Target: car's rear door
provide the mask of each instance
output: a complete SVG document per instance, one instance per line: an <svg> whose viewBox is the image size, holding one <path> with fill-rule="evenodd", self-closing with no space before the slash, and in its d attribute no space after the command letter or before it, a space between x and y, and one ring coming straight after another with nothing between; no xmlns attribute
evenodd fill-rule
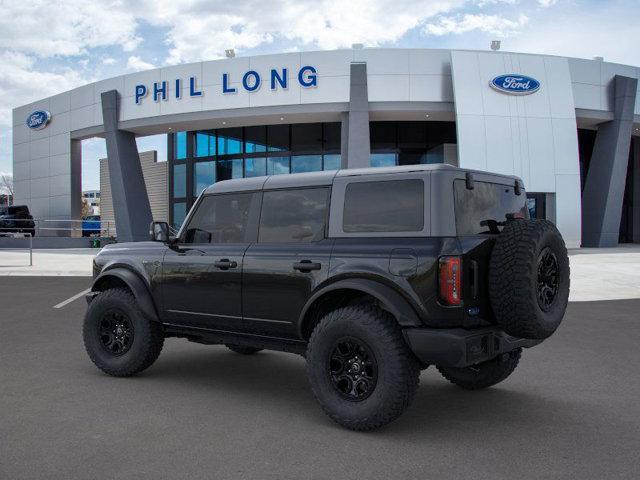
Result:
<svg viewBox="0 0 640 480"><path fill-rule="evenodd" d="M162 278L163 318L165 322L210 329L241 330L242 310L241 291L244 253L256 237L261 194L256 192L238 192L204 196L199 202L182 231L178 242L170 247L164 257Z"/></svg>
<svg viewBox="0 0 640 480"><path fill-rule="evenodd" d="M243 313L245 330L252 333L285 337L296 337L297 321L303 307L316 286L327 278L333 240L326 237L330 189L327 185L301 188L265 190L263 194L262 209L259 225L258 242L250 246L245 254L243 276Z"/></svg>

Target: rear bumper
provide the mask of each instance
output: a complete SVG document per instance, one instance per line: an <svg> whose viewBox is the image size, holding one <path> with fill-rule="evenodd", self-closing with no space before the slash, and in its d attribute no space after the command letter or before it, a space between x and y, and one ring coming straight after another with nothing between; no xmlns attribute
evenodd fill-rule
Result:
<svg viewBox="0 0 640 480"><path fill-rule="evenodd" d="M450 367L465 367L490 360L503 353L509 352L517 348L528 348L539 344L543 340L531 340L512 337L495 326L468 330L459 328L449 329L405 328L403 332L406 341L412 351L421 362L426 365L436 365Z"/></svg>

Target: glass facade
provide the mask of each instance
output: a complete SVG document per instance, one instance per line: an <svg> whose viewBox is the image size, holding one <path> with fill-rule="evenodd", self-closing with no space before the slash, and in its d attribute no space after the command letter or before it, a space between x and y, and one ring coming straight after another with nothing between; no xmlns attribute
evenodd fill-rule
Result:
<svg viewBox="0 0 640 480"><path fill-rule="evenodd" d="M170 181L171 223L174 228L179 228L186 212L204 189L217 181L237 178L339 169L341 164L340 147L341 123L310 123L239 127L189 132L177 132L169 136L170 167Z"/></svg>
<svg viewBox="0 0 640 480"><path fill-rule="evenodd" d="M178 229L186 213L200 193L208 186L218 181L229 179L339 169L341 165L341 122L265 125L216 129L188 132L177 132L170 135L168 145L170 166L170 209L172 226ZM456 143L455 122L410 122L388 121L370 123L371 156L370 164L374 167L442 162L442 155L433 154L433 149L444 143Z"/></svg>

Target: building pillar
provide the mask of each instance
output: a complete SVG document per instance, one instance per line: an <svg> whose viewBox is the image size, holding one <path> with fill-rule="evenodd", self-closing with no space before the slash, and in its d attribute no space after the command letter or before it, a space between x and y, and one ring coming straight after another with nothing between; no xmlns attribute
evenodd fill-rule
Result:
<svg viewBox="0 0 640 480"><path fill-rule="evenodd" d="M633 189L632 206L632 226L633 230L632 239L633 243L640 243L640 137L635 137L632 146L633 177L632 182Z"/></svg>
<svg viewBox="0 0 640 480"><path fill-rule="evenodd" d="M369 120L369 108L367 82L367 69L366 63L352 63L350 67L350 92L349 111L343 115L342 124L342 168L362 168L370 166L370 143Z"/></svg>
<svg viewBox="0 0 640 480"><path fill-rule="evenodd" d="M637 79L616 75L614 79L614 119L599 126L582 197L582 247L612 247L618 244L622 208L633 123L637 83Z"/></svg>
<svg viewBox="0 0 640 480"><path fill-rule="evenodd" d="M118 129L119 94L115 89L101 94L102 107L112 199L118 240L122 242L131 241L143 241L149 238L149 225L152 220L152 216L134 134L123 130Z"/></svg>

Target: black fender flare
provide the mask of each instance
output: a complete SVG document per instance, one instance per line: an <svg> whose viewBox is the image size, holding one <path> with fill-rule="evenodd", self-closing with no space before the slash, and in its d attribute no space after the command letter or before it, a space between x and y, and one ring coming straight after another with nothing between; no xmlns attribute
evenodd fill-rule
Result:
<svg viewBox="0 0 640 480"><path fill-rule="evenodd" d="M125 283L134 295L140 309L149 320L156 321L160 321L150 292L145 282L139 275L132 271L122 267L116 267L102 272L95 278L91 288L91 292L98 292L102 290L99 287L100 283L109 277L118 279Z"/></svg>
<svg viewBox="0 0 640 480"><path fill-rule="evenodd" d="M360 291L369 295L377 299L387 311L395 317L399 325L406 327L418 327L423 325L416 312L407 299L390 287L374 280L366 279L354 278L337 281L320 289L313 294L306 303L302 310L298 320L298 335L302 338L304 320L308 311L318 299L329 292L342 289L346 289Z"/></svg>

